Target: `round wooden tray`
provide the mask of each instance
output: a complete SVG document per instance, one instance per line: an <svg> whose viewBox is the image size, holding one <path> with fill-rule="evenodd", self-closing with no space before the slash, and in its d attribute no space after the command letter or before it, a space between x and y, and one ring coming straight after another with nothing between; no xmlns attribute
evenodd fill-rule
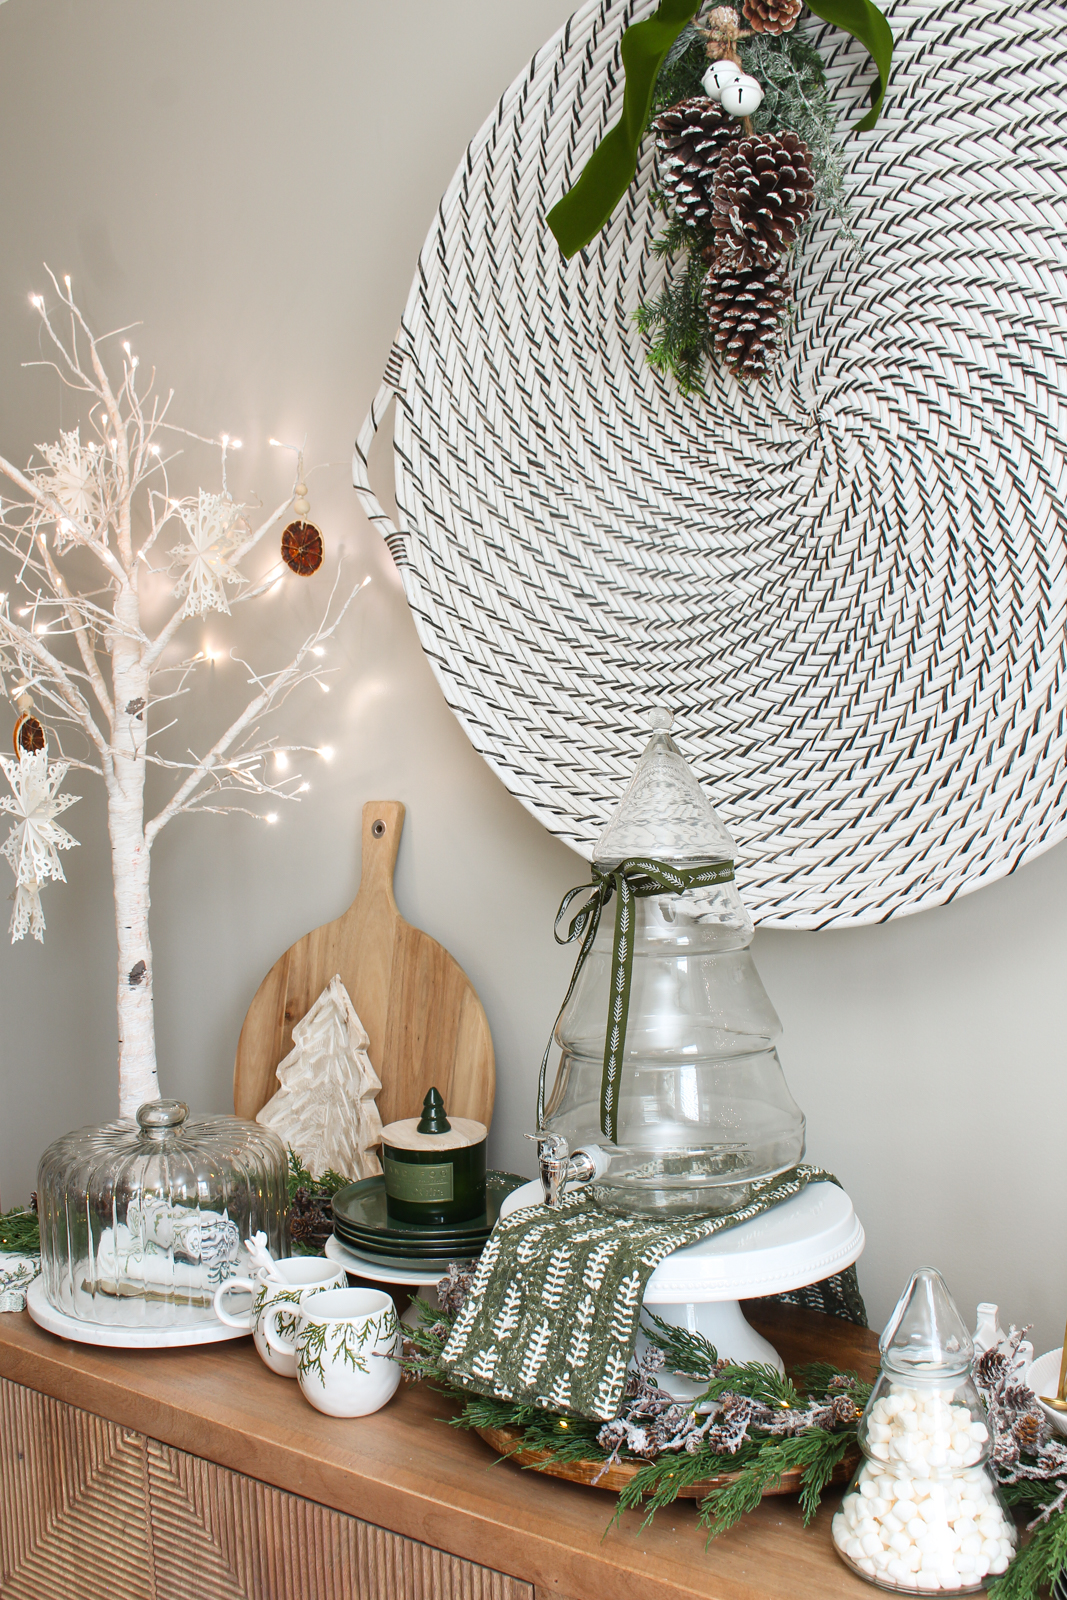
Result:
<svg viewBox="0 0 1067 1600"><path fill-rule="evenodd" d="M520 1430L508 1428L479 1428L474 1430L492 1448L520 1466L532 1468L551 1476L617 1493L629 1483L640 1469L640 1463L620 1460L602 1473L603 1463L591 1460L556 1462L548 1451L522 1448ZM678 1498L702 1499L712 1490L723 1486L739 1477L738 1473L725 1473L689 1484L680 1489ZM765 1496L798 1493L801 1486L801 1468L784 1472L776 1486L764 1489ZM859 1451L851 1451L835 1470L831 1482L835 1484L847 1482L859 1461Z"/></svg>

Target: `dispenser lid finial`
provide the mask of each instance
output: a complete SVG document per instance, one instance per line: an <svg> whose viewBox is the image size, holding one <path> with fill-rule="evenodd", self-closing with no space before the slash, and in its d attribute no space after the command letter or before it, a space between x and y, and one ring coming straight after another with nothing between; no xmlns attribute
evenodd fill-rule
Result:
<svg viewBox="0 0 1067 1600"><path fill-rule="evenodd" d="M436 1087L431 1087L424 1099L421 1116L416 1131L423 1134L443 1134L450 1131L451 1125L447 1118L443 1099Z"/></svg>
<svg viewBox="0 0 1067 1600"><path fill-rule="evenodd" d="M729 833L717 815L693 771L669 733L674 720L671 710L658 701L649 708L646 720L652 732L621 801L592 852L594 862L614 864L627 858L644 856L679 864L735 859L736 848Z"/></svg>

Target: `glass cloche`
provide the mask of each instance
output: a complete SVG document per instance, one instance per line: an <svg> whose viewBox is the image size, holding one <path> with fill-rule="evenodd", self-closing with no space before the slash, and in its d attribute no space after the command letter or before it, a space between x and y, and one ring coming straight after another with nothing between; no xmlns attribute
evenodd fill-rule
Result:
<svg viewBox="0 0 1067 1600"><path fill-rule="evenodd" d="M262 1230L275 1257L287 1254L284 1223L287 1204L287 1157L281 1139L260 1125L231 1116L189 1117L185 1103L159 1099L141 1106L136 1117L71 1132L54 1142L42 1155L38 1175L42 1278L48 1301L58 1310L84 1321L134 1328L173 1327L210 1320L215 1289L229 1277L248 1275L253 1265L243 1241Z"/></svg>
<svg viewBox="0 0 1067 1600"><path fill-rule="evenodd" d="M709 1214L733 1210L747 1201L755 1184L792 1168L803 1156L805 1122L787 1087L774 1044L782 1028L748 951L755 931L731 877L736 847L670 735L671 713L657 709L649 719L654 730L623 799L593 851L594 868L605 874L625 862L649 861L687 870L718 861L727 880L636 898L629 1005L619 1065L614 1139L606 1138L602 1099L606 1077L606 1037L613 986L616 899L609 901L594 942L555 1030L562 1053L554 1087L546 1105L542 1132L563 1136L570 1150L593 1151L595 1196L609 1210L656 1214Z"/></svg>

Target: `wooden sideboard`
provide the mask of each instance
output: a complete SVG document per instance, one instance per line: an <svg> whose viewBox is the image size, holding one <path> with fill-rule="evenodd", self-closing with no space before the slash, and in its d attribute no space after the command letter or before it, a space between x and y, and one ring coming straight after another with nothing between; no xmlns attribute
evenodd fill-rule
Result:
<svg viewBox="0 0 1067 1600"><path fill-rule="evenodd" d="M869 1600L870 1593L833 1555L828 1522L839 1497L834 1494L805 1531L795 1497L768 1498L754 1514L707 1550L691 1502L660 1513L648 1529L633 1512L605 1534L615 1497L498 1463L479 1438L447 1428L448 1401L423 1386L404 1386L384 1410L366 1419L324 1418L304 1402L294 1381L277 1378L260 1362L249 1339L192 1349L137 1353L76 1345L39 1330L25 1314L0 1315L0 1597L4 1600L550 1600ZM761 1305L748 1308L749 1319L793 1361L824 1355L870 1374L877 1360L875 1335L811 1313Z"/></svg>

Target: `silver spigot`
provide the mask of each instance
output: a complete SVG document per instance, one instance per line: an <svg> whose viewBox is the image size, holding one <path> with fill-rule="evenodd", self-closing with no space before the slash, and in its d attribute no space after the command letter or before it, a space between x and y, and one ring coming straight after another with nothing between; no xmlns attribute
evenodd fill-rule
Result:
<svg viewBox="0 0 1067 1600"><path fill-rule="evenodd" d="M582 1185L591 1182L603 1168L603 1162L599 1162L588 1151L579 1149L570 1157L568 1142L562 1135L541 1132L524 1136L536 1141L540 1176L543 1188L545 1205L554 1210L561 1206L564 1192L569 1184Z"/></svg>

